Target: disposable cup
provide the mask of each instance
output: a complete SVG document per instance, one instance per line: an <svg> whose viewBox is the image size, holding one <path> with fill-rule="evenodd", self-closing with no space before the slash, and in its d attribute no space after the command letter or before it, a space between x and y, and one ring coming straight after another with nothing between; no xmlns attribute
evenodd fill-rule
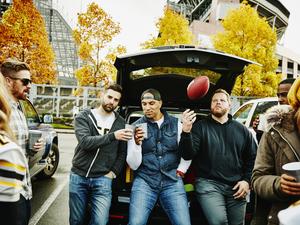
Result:
<svg viewBox="0 0 300 225"><path fill-rule="evenodd" d="M36 142L40 139L42 135L42 131L36 130L29 130L29 149L31 149L31 150L35 148L33 147Z"/></svg>
<svg viewBox="0 0 300 225"><path fill-rule="evenodd" d="M133 133L135 129L135 126L130 124L125 124L125 129L129 129L132 130Z"/></svg>
<svg viewBox="0 0 300 225"><path fill-rule="evenodd" d="M282 168L285 172L287 174L291 176L295 177L297 182L300 182L300 162L292 162L290 163L284 164L282 167Z"/></svg>
<svg viewBox="0 0 300 225"><path fill-rule="evenodd" d="M144 133L144 138L147 138L148 137L147 132L148 134L147 129L147 123L139 123L141 124L137 124L136 127L141 127Z"/></svg>

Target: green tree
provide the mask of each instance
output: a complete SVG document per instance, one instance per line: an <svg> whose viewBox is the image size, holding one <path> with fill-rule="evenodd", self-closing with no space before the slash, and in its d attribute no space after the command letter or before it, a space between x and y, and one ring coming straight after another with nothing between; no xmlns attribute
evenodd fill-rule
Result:
<svg viewBox="0 0 300 225"><path fill-rule="evenodd" d="M13 0L12 4L4 14L0 23L0 63L7 58L15 58L21 61L28 63L30 66L32 74L32 79L34 83L56 83L56 74L54 62L54 52L49 42L44 20L38 10L36 9L32 0Z"/></svg>
<svg viewBox="0 0 300 225"><path fill-rule="evenodd" d="M256 10L245 2L243 2L240 7L229 12L225 19L221 22L224 28L224 31L219 33L213 37L213 42L216 49L219 50L255 61L261 64L263 66L250 65L246 68L244 73L238 77L232 94L244 96L272 96L276 94L278 82L280 81L282 75L277 75L275 71L278 65L278 60L275 54L277 40L276 31L270 27L265 18L260 18Z"/></svg>
<svg viewBox="0 0 300 225"><path fill-rule="evenodd" d="M90 86L107 85L110 79L115 79L116 75L116 70L113 65L116 55L122 53L126 52L125 46L119 46L114 49L110 49L107 55L103 57L104 53L103 52L104 49L120 31L120 27L118 23L114 22L110 16L101 8L95 3L89 4L86 12L78 14L78 23L76 29L73 30L73 36L78 47L78 54L83 62L83 66L74 72L78 81L81 86Z"/></svg>

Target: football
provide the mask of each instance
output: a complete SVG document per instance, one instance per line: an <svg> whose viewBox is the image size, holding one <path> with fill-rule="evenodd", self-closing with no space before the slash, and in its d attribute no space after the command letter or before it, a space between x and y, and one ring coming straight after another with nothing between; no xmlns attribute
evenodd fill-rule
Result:
<svg viewBox="0 0 300 225"><path fill-rule="evenodd" d="M206 76L198 76L190 82L187 88L187 95L190 100L196 100L205 96L207 93L209 89L210 81L209 83L209 78Z"/></svg>

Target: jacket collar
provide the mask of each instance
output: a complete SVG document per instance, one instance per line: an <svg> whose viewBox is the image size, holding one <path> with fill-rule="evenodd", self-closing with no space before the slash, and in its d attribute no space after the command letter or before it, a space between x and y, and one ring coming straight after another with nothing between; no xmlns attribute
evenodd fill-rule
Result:
<svg viewBox="0 0 300 225"><path fill-rule="evenodd" d="M162 110L160 111L163 113L164 119L163 124L168 123L170 120L170 115L166 112L168 111ZM144 115L142 118L143 122L146 122L153 123L155 122L149 119Z"/></svg>
<svg viewBox="0 0 300 225"><path fill-rule="evenodd" d="M294 118L295 112L290 105L277 105L272 107L266 111L266 121L267 119L266 130L268 131L273 127L275 127L284 130L284 131L289 133L295 130L296 128L294 121Z"/></svg>

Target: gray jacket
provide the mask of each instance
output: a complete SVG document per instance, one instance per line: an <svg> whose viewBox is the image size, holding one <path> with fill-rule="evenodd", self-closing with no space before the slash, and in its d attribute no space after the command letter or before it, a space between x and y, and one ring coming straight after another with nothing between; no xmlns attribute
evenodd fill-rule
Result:
<svg viewBox="0 0 300 225"><path fill-rule="evenodd" d="M110 171L112 171L117 175L120 173L125 162L127 152L127 142L115 140L114 131L125 128L125 120L117 113L115 113L116 118L109 132L103 136L99 134L96 128L96 120L92 113L90 109L84 109L75 119L75 132L78 142L72 162L72 166L71 171L81 176L90 177L97 177L102 176L106 174Z"/></svg>

